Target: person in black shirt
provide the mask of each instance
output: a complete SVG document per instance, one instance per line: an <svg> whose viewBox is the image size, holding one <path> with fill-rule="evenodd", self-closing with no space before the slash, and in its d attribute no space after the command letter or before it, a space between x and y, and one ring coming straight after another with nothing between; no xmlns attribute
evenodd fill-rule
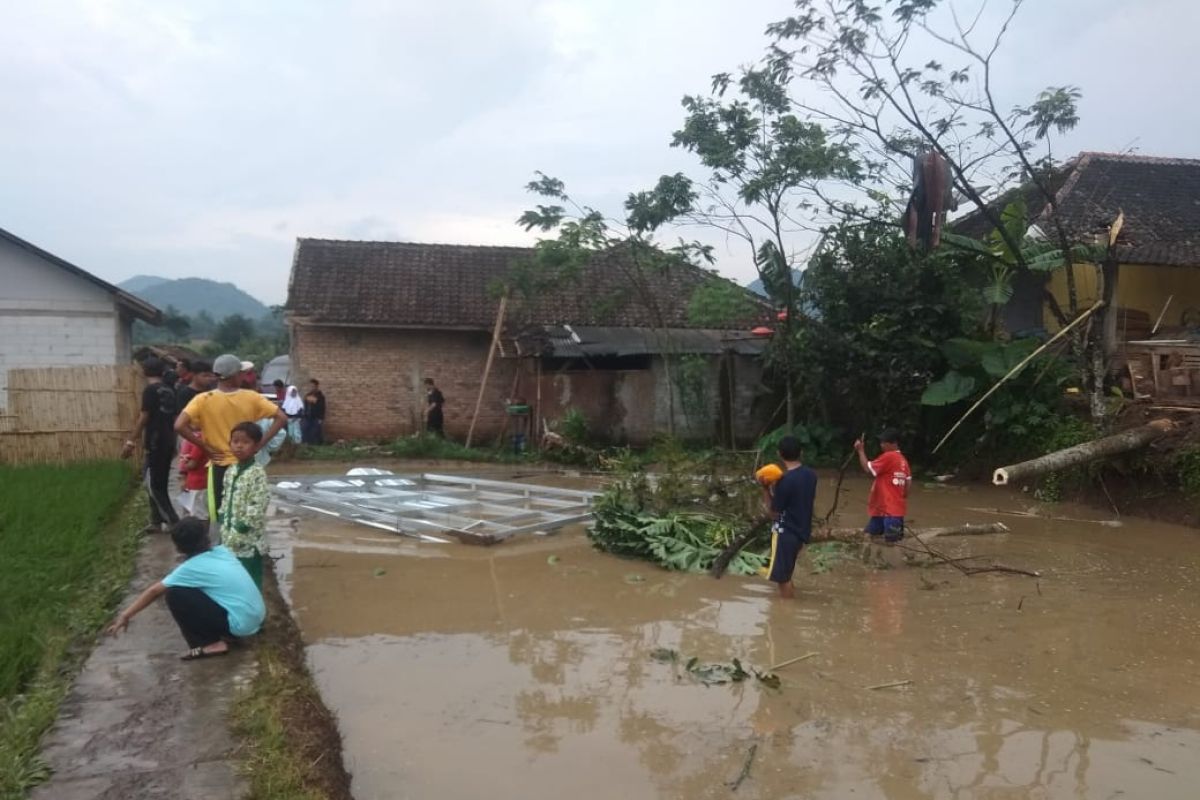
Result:
<svg viewBox="0 0 1200 800"><path fill-rule="evenodd" d="M817 478L816 472L801 463L801 449L798 439L787 435L779 443L779 454L784 463L784 473L771 490L770 508L778 516L772 527L771 559L768 568L768 580L777 584L781 598L794 598L793 575L797 558L811 536Z"/></svg>
<svg viewBox="0 0 1200 800"><path fill-rule="evenodd" d="M326 411L326 401L318 380L312 378L309 382L309 388L304 397L304 411L301 423L302 442L306 444L323 445L323 422Z"/></svg>
<svg viewBox="0 0 1200 800"><path fill-rule="evenodd" d="M143 470L143 478L150 500L150 524L144 532L161 532L164 524L172 525L179 520L171 501L168 487L175 448L174 425L177 413L175 391L163 382L164 363L156 357L149 357L141 365L148 384L142 392L141 410L133 431L125 442L121 454L124 459L132 454L139 434L144 435L145 460Z"/></svg>
<svg viewBox="0 0 1200 800"><path fill-rule="evenodd" d="M427 395L426 399L427 405L426 432L444 438L443 426L444 422L443 414L444 396L436 386L433 378L426 378Z"/></svg>
<svg viewBox="0 0 1200 800"><path fill-rule="evenodd" d="M190 363L190 381L185 384L181 383L175 388L177 410L182 411L196 395L214 388L215 384L215 376L212 371L212 365L206 361L195 360Z"/></svg>

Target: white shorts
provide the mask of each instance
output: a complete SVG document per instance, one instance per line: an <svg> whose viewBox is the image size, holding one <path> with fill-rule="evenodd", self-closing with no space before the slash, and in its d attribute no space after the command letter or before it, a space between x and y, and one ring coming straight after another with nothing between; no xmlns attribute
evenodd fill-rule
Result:
<svg viewBox="0 0 1200 800"><path fill-rule="evenodd" d="M184 490L179 496L178 500L179 504L185 515L203 519L208 518L207 497L207 490Z"/></svg>

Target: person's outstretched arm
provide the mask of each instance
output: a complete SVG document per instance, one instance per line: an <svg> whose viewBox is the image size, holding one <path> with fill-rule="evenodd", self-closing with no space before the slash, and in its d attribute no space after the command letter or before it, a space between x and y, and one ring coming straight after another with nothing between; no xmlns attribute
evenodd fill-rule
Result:
<svg viewBox="0 0 1200 800"><path fill-rule="evenodd" d="M128 626L130 620L140 612L165 593L167 588L161 580L154 583L141 593L129 607L119 613L112 623L106 628L105 632L110 635L115 636L124 631Z"/></svg>
<svg viewBox="0 0 1200 800"><path fill-rule="evenodd" d="M855 441L854 445L861 468L868 474L874 476L874 471L871 466L870 461L865 453L865 445L863 439L860 438Z"/></svg>

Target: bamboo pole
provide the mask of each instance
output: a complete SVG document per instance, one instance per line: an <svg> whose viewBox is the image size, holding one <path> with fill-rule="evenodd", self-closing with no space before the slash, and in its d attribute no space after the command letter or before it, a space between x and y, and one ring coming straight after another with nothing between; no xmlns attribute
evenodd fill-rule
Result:
<svg viewBox="0 0 1200 800"><path fill-rule="evenodd" d="M466 440L466 448L471 446L473 435L480 411L490 372L503 324L507 302L507 293L501 296L491 342L474 411L469 428Z"/></svg>
<svg viewBox="0 0 1200 800"><path fill-rule="evenodd" d="M981 406L997 389L1013 376L1018 373L1031 361L1043 352L1077 325L1106 304L1102 301L1098 301L1090 308L1081 314L1046 342L1035 350L997 382L978 400L959 419L943 437L935 447L933 453L937 452L941 447L969 416Z"/></svg>

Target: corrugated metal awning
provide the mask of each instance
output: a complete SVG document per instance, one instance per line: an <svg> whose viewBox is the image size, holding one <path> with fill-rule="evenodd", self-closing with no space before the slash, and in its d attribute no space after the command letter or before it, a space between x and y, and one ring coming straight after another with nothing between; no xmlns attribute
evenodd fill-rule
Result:
<svg viewBox="0 0 1200 800"><path fill-rule="evenodd" d="M532 349L547 357L572 358L603 356L657 355L666 352L681 354L707 354L714 355L729 352L741 355L759 355L765 350L766 341L747 332L711 329L670 329L663 331L652 328L632 327L544 326L542 333L541 347L520 348L527 353Z"/></svg>

